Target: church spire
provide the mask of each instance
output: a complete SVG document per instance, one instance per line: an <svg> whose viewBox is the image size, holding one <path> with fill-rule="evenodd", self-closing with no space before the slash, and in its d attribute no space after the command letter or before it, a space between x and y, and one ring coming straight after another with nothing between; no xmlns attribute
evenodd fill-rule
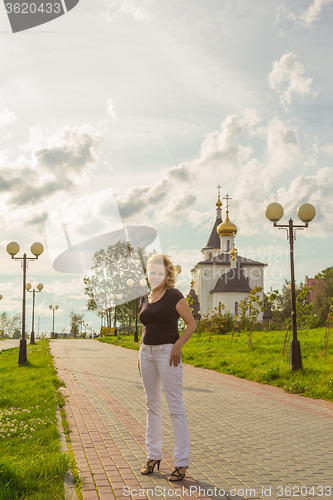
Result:
<svg viewBox="0 0 333 500"><path fill-rule="evenodd" d="M219 185L217 186L218 192L218 199L216 203L216 219L207 243L205 248L206 250L211 249L219 249L220 247L220 241L219 236L217 232L217 228L222 222L222 209L221 211L222 203L220 197L220 192L221 186ZM209 252L207 252L207 255L209 255Z"/></svg>
<svg viewBox="0 0 333 500"><path fill-rule="evenodd" d="M217 212L216 218L219 219L223 218L222 217L222 213L221 211L222 203L220 197L220 192L221 186L219 185L217 186L218 192L218 201L216 202L217 210L216 208Z"/></svg>

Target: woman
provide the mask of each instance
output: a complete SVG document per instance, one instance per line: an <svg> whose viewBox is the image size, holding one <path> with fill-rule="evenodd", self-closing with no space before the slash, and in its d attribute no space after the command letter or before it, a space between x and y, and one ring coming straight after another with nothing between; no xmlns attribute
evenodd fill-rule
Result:
<svg viewBox="0 0 333 500"><path fill-rule="evenodd" d="M163 254L154 254L148 261L147 267L148 279L151 286L151 292L141 297L139 317L144 326L144 330L141 340L139 358L139 365L147 400L147 427L146 431L147 465L141 470L141 474L151 474L154 470L155 464L159 468L162 457L162 385L166 397L173 426L174 434L174 447L175 469L168 479L172 481L182 480L189 465L189 436L187 420L182 398L182 372L181 349L195 331L196 323L185 299L179 290L174 288L176 273L175 269L169 257ZM186 325L183 333L180 338L178 331L178 317L183 319Z"/></svg>

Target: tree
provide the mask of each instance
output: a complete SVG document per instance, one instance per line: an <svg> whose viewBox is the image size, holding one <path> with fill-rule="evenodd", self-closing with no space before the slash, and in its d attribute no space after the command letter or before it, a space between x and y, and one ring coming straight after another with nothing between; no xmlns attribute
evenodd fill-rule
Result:
<svg viewBox="0 0 333 500"><path fill-rule="evenodd" d="M281 292L277 290L271 290L266 294L268 301L271 305L272 314L274 323L280 325L280 329L284 323L285 324L289 322L291 315L291 282L285 279ZM296 300L301 293L304 287L304 283L301 283L297 286L296 284ZM304 301L306 297L302 295L302 301Z"/></svg>
<svg viewBox="0 0 333 500"><path fill-rule="evenodd" d="M329 267L319 273L315 276L316 282L315 290L316 290L313 302L314 304L314 311L320 319L320 323L324 325L326 321L330 311L330 307L333 303L333 267Z"/></svg>
<svg viewBox="0 0 333 500"><path fill-rule="evenodd" d="M298 295L296 299L296 311L297 327L311 327L313 317L311 313L312 313L314 305L310 300L309 291L313 288L306 285L304 285L301 291Z"/></svg>
<svg viewBox="0 0 333 500"><path fill-rule="evenodd" d="M251 349L252 341L252 337L254 329L259 313L263 311L264 307L263 300L260 299L260 292L262 291L262 287L256 285L250 292L239 304L239 309L241 312L240 317L241 329L248 329L248 345Z"/></svg>
<svg viewBox="0 0 333 500"><path fill-rule="evenodd" d="M87 303L88 310L106 313L108 326L111 327L114 308L112 304L117 306L117 321L130 332L135 323L135 302L142 293L146 293L149 289L147 284L146 288L139 285L140 280L145 279L146 263L150 255L155 252L148 253L145 249L132 247L128 242L121 241L113 245L108 246L107 250L102 249L94 254L90 277L84 278L85 288L85 294L89 297ZM134 286L131 287L126 284L129 279L134 280ZM115 299L110 299L110 294L114 295ZM121 294L121 299L116 297Z"/></svg>
<svg viewBox="0 0 333 500"><path fill-rule="evenodd" d="M71 310L69 314L70 320L70 328L71 334L75 337L80 334L80 325L82 322L85 314L75 313L74 310Z"/></svg>
<svg viewBox="0 0 333 500"><path fill-rule="evenodd" d="M0 331L2 331L2 336L9 338L13 338L15 333L16 333L20 332L22 324L22 318L20 313L14 314L16 315L11 316L6 312L4 312L0 314Z"/></svg>

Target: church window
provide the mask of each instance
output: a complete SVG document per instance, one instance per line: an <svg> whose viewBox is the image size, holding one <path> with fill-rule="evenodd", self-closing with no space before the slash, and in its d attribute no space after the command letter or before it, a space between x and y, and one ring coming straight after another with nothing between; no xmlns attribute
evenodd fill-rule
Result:
<svg viewBox="0 0 333 500"><path fill-rule="evenodd" d="M230 251L230 240L227 240L227 251Z"/></svg>
<svg viewBox="0 0 333 500"><path fill-rule="evenodd" d="M208 253L208 257L210 260L213 256L213 253L211 252Z"/></svg>
<svg viewBox="0 0 333 500"><path fill-rule="evenodd" d="M238 303L236 300L235 305L235 315L239 314L238 313Z"/></svg>

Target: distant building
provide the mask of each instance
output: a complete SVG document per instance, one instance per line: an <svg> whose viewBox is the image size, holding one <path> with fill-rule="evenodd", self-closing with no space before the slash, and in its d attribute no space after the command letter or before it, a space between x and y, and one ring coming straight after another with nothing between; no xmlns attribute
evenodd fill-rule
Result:
<svg viewBox="0 0 333 500"><path fill-rule="evenodd" d="M240 256L235 247L235 237L238 230L236 225L229 219L229 195L226 195L226 218L222 222L222 203L220 199L220 193L218 193L218 200L216 204L216 219L206 245L201 251L203 255L203 260L197 263L191 271L193 275L189 296L195 305L194 316L210 315L215 308L221 308L223 303L225 307L224 311L229 311L233 314L238 313L239 304L250 292L256 286L263 287L265 264ZM260 300L264 299L263 289L260 293ZM259 321L263 319L262 312L258 317Z"/></svg>
<svg viewBox="0 0 333 500"><path fill-rule="evenodd" d="M313 302L315 295L317 290L316 289L317 280L314 278L308 278L308 276L306 276L305 279L305 285L309 287L313 287L313 289L311 290L309 290L309 297L311 302Z"/></svg>

